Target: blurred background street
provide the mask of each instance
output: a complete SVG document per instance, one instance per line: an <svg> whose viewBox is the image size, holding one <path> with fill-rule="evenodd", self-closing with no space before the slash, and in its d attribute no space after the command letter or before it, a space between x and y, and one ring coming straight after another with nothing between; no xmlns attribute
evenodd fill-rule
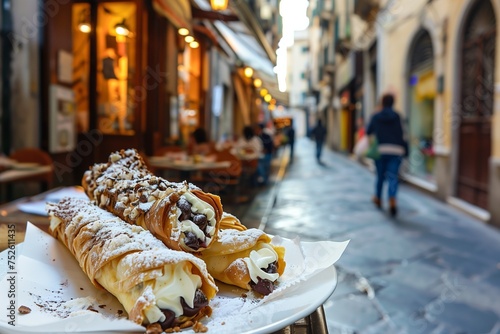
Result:
<svg viewBox="0 0 500 334"><path fill-rule="evenodd" d="M314 155L314 143L306 137L297 142L293 163L288 165L283 180L276 182L274 190L268 188L258 193L253 203L240 212L243 222L251 226L264 228L267 233L308 241L329 240L338 241L351 240L346 251L336 266L338 274L338 287L324 305L329 333L444 333L500 334L500 231L406 184L400 185L400 214L395 218L389 217L386 203L383 210L378 210L371 201L375 179L371 170L347 156L326 150L323 157L324 165L317 164ZM274 160L275 176L281 159ZM230 206L225 206L226 211L235 210ZM285 151L282 158L289 160Z"/></svg>

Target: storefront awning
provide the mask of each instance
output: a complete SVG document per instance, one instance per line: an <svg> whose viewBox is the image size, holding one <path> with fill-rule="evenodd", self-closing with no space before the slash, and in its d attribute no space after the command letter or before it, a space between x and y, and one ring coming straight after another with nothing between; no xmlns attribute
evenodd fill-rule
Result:
<svg viewBox="0 0 500 334"><path fill-rule="evenodd" d="M281 103L288 104L288 93L279 92L277 78L274 69L274 65L269 58L267 54L255 37L242 22L227 22L215 21L214 25L218 31L243 65L252 67L255 72L254 76L260 78L263 82L263 88L266 88L275 99Z"/></svg>
<svg viewBox="0 0 500 334"><path fill-rule="evenodd" d="M247 0L232 0L230 3L232 8L240 19L253 34L258 42L266 53L269 59L274 63L276 63L276 50L273 50L260 26L260 24L256 18L255 13L253 13L247 3Z"/></svg>
<svg viewBox="0 0 500 334"><path fill-rule="evenodd" d="M160 14L164 16L174 25L178 28L186 28L192 31L191 24L192 17L191 12L191 6L189 0L153 0L153 6L156 11Z"/></svg>
<svg viewBox="0 0 500 334"><path fill-rule="evenodd" d="M245 0L231 0L229 3L229 7L225 11L215 12L211 11L210 0L194 0L194 4L199 7L200 11L204 13L203 15L196 15L200 18L208 19L211 21L219 21L228 22L239 21L244 27L245 33L251 34L262 50L265 52L272 63L276 63L276 54L269 43L257 19ZM196 9L194 13L198 12Z"/></svg>
<svg viewBox="0 0 500 334"><path fill-rule="evenodd" d="M242 65L249 66L253 68L255 72L254 77L258 77L263 81L263 85L277 101L284 104L288 104L289 99L287 93L279 91L277 77L274 71L274 64L276 60L276 54L267 41L263 32L253 14L244 0L232 0L229 7L226 11L222 12L223 16L216 20L217 15L208 16L207 14L211 9L208 0L194 0L194 3L205 13L203 17L210 20L218 33L235 55ZM240 20L226 19L233 16Z"/></svg>

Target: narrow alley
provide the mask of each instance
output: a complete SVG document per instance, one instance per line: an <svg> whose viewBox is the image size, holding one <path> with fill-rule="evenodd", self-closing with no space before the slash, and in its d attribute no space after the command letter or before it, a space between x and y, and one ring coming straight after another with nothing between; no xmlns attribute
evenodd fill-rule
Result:
<svg viewBox="0 0 500 334"><path fill-rule="evenodd" d="M370 201L374 185L374 175L364 166L343 155L327 150L323 153L324 166L318 165L314 157L314 143L306 138L297 141L293 163L289 164L283 180L277 183L274 191L268 190L257 196L255 202L262 207L266 200L275 201L274 205L262 219L265 232L289 238L299 237L304 241L331 240L336 241L351 240L346 252L336 265L338 276L338 287L324 305L329 333L448 333L491 334L500 333L500 231L457 210L403 183L399 192L400 212L394 220L384 210L380 211ZM247 211L244 221L254 223L256 207Z"/></svg>

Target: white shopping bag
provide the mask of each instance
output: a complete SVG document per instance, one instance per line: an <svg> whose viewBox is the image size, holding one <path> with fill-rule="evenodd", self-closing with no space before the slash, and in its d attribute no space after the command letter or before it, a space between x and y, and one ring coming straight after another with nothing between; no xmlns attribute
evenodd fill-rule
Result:
<svg viewBox="0 0 500 334"><path fill-rule="evenodd" d="M369 137L365 135L358 140L358 141L354 147L353 151L355 155L359 157L363 157L367 151L369 147Z"/></svg>

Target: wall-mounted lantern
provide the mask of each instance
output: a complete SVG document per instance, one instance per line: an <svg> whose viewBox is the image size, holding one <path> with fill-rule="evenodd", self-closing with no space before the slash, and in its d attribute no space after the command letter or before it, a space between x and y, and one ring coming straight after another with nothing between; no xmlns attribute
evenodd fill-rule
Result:
<svg viewBox="0 0 500 334"><path fill-rule="evenodd" d="M244 72L245 77L250 78L253 76L254 70L250 67L246 66L248 67L245 67Z"/></svg>
<svg viewBox="0 0 500 334"><path fill-rule="evenodd" d="M212 10L217 11L225 10L228 8L228 4L229 0L210 0L210 3Z"/></svg>
<svg viewBox="0 0 500 334"><path fill-rule="evenodd" d="M79 20L78 29L83 33L90 33L92 29L89 21L89 10L85 8L79 14Z"/></svg>
<svg viewBox="0 0 500 334"><path fill-rule="evenodd" d="M186 36L189 35L189 30L186 28L183 27L178 29L178 34L182 36Z"/></svg>
<svg viewBox="0 0 500 334"><path fill-rule="evenodd" d="M254 82L254 87L259 88L262 86L262 80L258 78L255 78L253 84Z"/></svg>
<svg viewBox="0 0 500 334"><path fill-rule="evenodd" d="M129 29L125 23L125 19L124 18L122 22L116 24L114 28L117 35L122 36L128 36L130 32Z"/></svg>

